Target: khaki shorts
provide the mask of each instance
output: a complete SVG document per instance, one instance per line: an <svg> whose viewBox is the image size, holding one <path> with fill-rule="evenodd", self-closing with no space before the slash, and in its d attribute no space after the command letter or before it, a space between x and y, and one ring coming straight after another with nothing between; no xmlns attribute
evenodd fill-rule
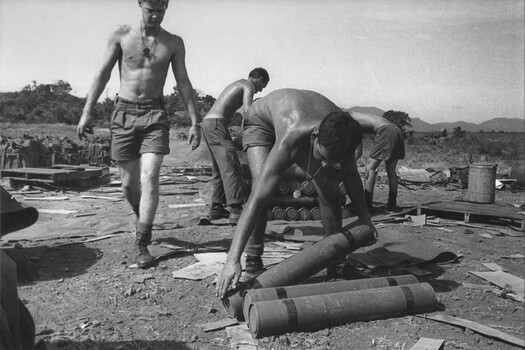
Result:
<svg viewBox="0 0 525 350"><path fill-rule="evenodd" d="M274 146L276 138L275 133L273 126L269 125L255 114L250 114L249 117L244 118L243 123L243 149L245 152L248 148L255 147L266 147L271 149Z"/></svg>
<svg viewBox="0 0 525 350"><path fill-rule="evenodd" d="M111 123L110 127L111 135L111 155L113 160L120 161L126 161L138 159L143 153L169 154L169 133L170 125L163 99L139 101L131 101L119 97L115 100L115 104L111 119Z"/></svg>
<svg viewBox="0 0 525 350"><path fill-rule="evenodd" d="M369 158L386 161L404 159L405 155L405 148L403 131L394 125L384 125L378 129L371 146L369 154Z"/></svg>

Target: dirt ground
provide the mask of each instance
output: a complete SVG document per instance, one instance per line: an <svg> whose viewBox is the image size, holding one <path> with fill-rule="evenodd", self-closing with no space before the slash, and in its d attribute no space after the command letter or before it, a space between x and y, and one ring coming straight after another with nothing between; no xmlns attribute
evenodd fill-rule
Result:
<svg viewBox="0 0 525 350"><path fill-rule="evenodd" d="M197 281L172 278L172 272L198 261L191 253L180 253L159 261L155 267L145 270L128 268L135 258L132 248L133 232L127 231L99 241L85 242L86 238L65 238L14 242L7 236L2 237L3 248L13 248L16 243L34 264L39 274L37 282L20 284L19 294L34 318L37 329L37 340L42 340L49 349L227 349L232 346L224 329L204 333L199 325L223 319L228 315L214 293L213 276ZM468 271L488 271L481 263L496 263L509 273L521 278L525 278L524 259L502 258L514 254L525 254L524 237L496 236L493 231L450 224L450 222L462 223L462 217L447 218L448 226L412 226L405 223L382 223L377 226L380 235L402 234L409 240L418 238L461 257L453 263L424 266L432 274L418 277L420 281L430 283L435 290L439 304L438 312L476 322L523 339L525 335L523 303L501 297L489 290L498 289ZM367 322L359 322L325 329L315 332L289 333L285 336L256 339L257 349L410 349L421 337L445 339L444 349L515 349L514 345L462 328L415 316L408 316ZM208 208L203 206L186 209L169 209L170 204L193 203L208 203L211 188L207 181L190 184L162 184L157 222L172 223L154 231L154 243L150 250L156 255L168 251L160 245L165 243L187 248L210 246L228 248L235 228L228 225L197 226L191 219L206 213ZM134 219L126 201L89 200L80 198L82 194L95 194L99 196L113 196L117 193L67 191L45 194L67 196L68 201L35 201L30 204L39 209L72 209L82 213L95 213L98 220ZM414 185L410 188L399 186L399 203L421 203L465 198L467 190L448 186ZM192 156L187 146L179 142L171 147L176 150L166 159L162 174L173 177L171 167L207 165L202 152ZM59 227L78 219L74 214L43 214L34 226L49 224ZM496 193L496 201L520 204L525 202L525 193L503 190ZM374 201L386 203L388 186L379 182ZM485 289L468 288L462 283L484 285ZM316 281L326 279L326 269L316 275ZM174 195L173 192L193 190L194 194ZM9 190L9 182L2 179L1 184ZM491 223L489 227L499 227L502 223ZM382 271L384 276L393 271ZM183 226L177 229L173 222ZM238 349L254 349L247 346ZM23 202L21 196L14 197Z"/></svg>

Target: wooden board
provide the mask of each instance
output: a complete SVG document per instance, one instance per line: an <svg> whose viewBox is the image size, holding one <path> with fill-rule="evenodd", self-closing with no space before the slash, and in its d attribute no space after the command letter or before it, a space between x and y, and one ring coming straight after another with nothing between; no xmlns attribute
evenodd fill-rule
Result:
<svg viewBox="0 0 525 350"><path fill-rule="evenodd" d="M464 221L469 224L470 220L470 216L472 215L484 217L501 218L521 221L521 230L525 231L525 215L519 213L520 209L502 202L497 202L490 204L484 204L459 201L450 201L444 202L437 202L421 204L418 207L418 215L428 210L432 211L443 212L459 213L464 215Z"/></svg>

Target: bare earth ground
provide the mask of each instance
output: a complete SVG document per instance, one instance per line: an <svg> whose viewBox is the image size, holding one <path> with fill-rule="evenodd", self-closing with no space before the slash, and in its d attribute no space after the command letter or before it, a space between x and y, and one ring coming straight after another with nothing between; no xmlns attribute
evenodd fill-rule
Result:
<svg viewBox="0 0 525 350"><path fill-rule="evenodd" d="M159 262L157 266L146 271L128 268L134 257L132 249L133 233L122 232L109 239L86 243L77 238L19 242L38 270L40 280L19 286L19 294L34 317L37 328L37 339L44 341L48 349L230 349L230 344L225 329L205 333L198 325L223 319L228 315L214 293L213 276L199 281L174 279L170 273L198 261L190 254L179 254ZM399 231L409 239L413 237L424 238L427 242L462 256L457 263L427 266L432 275L418 278L434 286L442 312L448 315L471 320L521 338L525 336L523 304L483 290L465 288L462 283L485 285L490 289L489 283L473 275L468 271L487 271L482 263L496 263L513 275L525 278L524 260L501 258L513 254L525 254L524 237L495 236L491 239L481 237L482 229L453 226L445 230L431 226L410 226L398 223L378 225L380 236ZM268 337L257 340L259 349L409 349L422 337L445 339L444 349L515 349L512 345L457 327L413 316L366 322L359 322L308 333L290 333L281 338ZM153 255L166 252L161 243L190 247L205 245L228 247L235 227L228 226L186 226L182 228L172 228L154 231L154 244L151 248ZM95 212L98 219L127 217L131 223L134 217L125 201L84 200L78 197L91 192L68 191L62 194L70 198L66 202L30 202L36 208L59 209L77 209L80 213ZM184 209L169 209L168 204L195 203L202 197L207 204L211 188L208 182L186 185L161 185L161 192L172 192L178 189L198 188L200 193L189 195L162 195L156 221L184 222L189 218L206 213L207 207ZM432 186L416 186L411 190L401 186L399 190L399 204L464 198L466 190ZM166 160L162 173L167 174L173 166L207 165L204 148L192 154L184 143L173 140L172 153ZM41 214L37 225L52 222L58 227L77 219L74 215ZM525 203L524 192L497 191L496 200L521 204ZM387 184L378 184L375 201L385 203L388 189ZM67 242L77 243L59 247L55 246ZM325 269L316 276L323 278L326 274ZM2 185L9 190L9 183L2 180ZM4 243L10 239L8 235L1 238Z"/></svg>

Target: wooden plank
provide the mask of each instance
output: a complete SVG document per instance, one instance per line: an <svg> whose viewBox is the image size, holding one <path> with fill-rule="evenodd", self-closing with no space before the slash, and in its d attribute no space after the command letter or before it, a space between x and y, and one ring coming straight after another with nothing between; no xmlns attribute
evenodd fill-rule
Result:
<svg viewBox="0 0 525 350"><path fill-rule="evenodd" d="M417 317L420 317L454 325L470 329L476 332L490 337L499 339L504 341L521 347L525 347L525 340L519 338L505 333L492 328L469 320L458 318L453 317L442 314L437 314L433 315L426 315L422 316L418 315Z"/></svg>
<svg viewBox="0 0 525 350"><path fill-rule="evenodd" d="M511 274L501 271L493 271L485 272L469 271L470 273L475 275L489 282L502 288L506 288L510 285L510 290L523 297L525 297L525 280Z"/></svg>
<svg viewBox="0 0 525 350"><path fill-rule="evenodd" d="M422 213L422 209L427 210L446 212L450 212L464 215L464 223L470 223L471 219L471 215L475 215L483 217L501 218L515 220L519 220L521 224L520 230L525 232L525 215L519 212L519 209L509 205L500 203L484 204L457 201L455 202L438 202L421 204L418 208L418 213Z"/></svg>
<svg viewBox="0 0 525 350"><path fill-rule="evenodd" d="M444 339L443 339L442 339L420 338L418 342L412 347L411 346L410 350L442 350L443 348L444 343Z"/></svg>
<svg viewBox="0 0 525 350"><path fill-rule="evenodd" d="M519 209L504 203L498 202L490 204L484 204L467 202L457 201L451 201L449 202L443 202L425 203L420 205L419 208L423 209L439 211L453 212L465 214L470 214L494 217L507 218L521 220L525 220L525 217L519 213Z"/></svg>

